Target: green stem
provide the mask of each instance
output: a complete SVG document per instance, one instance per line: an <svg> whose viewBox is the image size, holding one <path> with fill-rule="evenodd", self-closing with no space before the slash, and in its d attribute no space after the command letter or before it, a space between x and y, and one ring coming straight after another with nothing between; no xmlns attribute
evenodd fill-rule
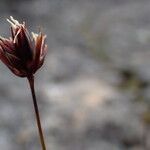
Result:
<svg viewBox="0 0 150 150"><path fill-rule="evenodd" d="M34 107L36 119L38 129L39 133L40 140L42 148L42 150L46 150L46 145L45 144L44 137L41 124L39 112L38 106L35 93L34 82L34 76L32 75L28 77L27 78L29 82L30 87L32 95Z"/></svg>

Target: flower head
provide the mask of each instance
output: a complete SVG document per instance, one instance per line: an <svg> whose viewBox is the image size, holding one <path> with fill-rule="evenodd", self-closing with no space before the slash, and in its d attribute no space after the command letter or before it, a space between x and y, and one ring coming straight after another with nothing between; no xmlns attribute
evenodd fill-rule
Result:
<svg viewBox="0 0 150 150"><path fill-rule="evenodd" d="M16 75L22 77L27 77L34 74L42 65L44 61L45 56L47 51L47 46L45 43L46 35L44 35L40 32L39 34L36 34L32 32L32 36L30 36L28 31L25 25L25 22L21 23L23 24L20 23L11 16L9 20L8 18L7 20L11 25L11 37L8 39L0 37L0 58L3 63Z"/></svg>

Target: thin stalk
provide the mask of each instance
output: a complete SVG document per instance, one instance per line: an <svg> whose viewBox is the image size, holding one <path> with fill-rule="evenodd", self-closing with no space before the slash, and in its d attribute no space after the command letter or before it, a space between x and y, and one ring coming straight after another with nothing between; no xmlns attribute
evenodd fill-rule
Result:
<svg viewBox="0 0 150 150"><path fill-rule="evenodd" d="M44 137L41 124L39 112L38 106L35 93L34 82L34 76L32 75L28 77L27 78L29 82L30 87L32 95L34 107L36 119L38 129L39 133L40 140L42 148L42 150L46 150L46 145L45 144Z"/></svg>

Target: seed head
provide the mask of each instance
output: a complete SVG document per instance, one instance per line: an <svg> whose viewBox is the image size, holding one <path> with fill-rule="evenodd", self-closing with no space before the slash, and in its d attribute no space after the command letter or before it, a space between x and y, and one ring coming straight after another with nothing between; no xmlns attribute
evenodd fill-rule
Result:
<svg viewBox="0 0 150 150"><path fill-rule="evenodd" d="M20 23L11 16L9 20L8 18L7 20L11 25L11 37L7 39L8 38L4 38L0 37L0 58L3 63L16 75L20 77L27 77L34 74L42 65L44 61L45 56L47 51L47 46L45 43L46 35L42 34L41 32L38 34L36 34L32 32L32 36L31 37L26 27L25 22L21 23L23 24Z"/></svg>

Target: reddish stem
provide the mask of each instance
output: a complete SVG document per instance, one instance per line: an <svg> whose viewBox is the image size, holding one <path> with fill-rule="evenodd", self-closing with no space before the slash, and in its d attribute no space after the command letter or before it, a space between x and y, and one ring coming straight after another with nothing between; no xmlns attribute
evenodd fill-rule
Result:
<svg viewBox="0 0 150 150"><path fill-rule="evenodd" d="M35 93L34 82L34 76L32 75L28 77L27 78L29 82L30 87L32 95L34 107L36 119L38 129L39 133L40 140L42 148L42 150L46 150L46 145L45 144L44 137L41 124L39 112L38 106Z"/></svg>

